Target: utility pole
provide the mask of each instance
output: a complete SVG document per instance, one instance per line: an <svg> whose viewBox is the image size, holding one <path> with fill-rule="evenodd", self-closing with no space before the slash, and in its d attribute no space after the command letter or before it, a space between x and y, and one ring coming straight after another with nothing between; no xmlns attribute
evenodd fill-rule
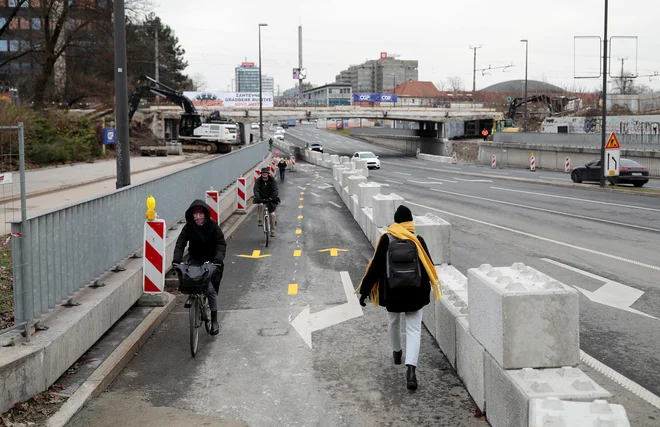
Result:
<svg viewBox="0 0 660 427"><path fill-rule="evenodd" d="M268 24L260 23L258 27L259 31L259 120L260 138L260 142L263 141L263 109L262 86L262 79L263 73L262 66L261 43L261 28L269 25Z"/></svg>
<svg viewBox="0 0 660 427"><path fill-rule="evenodd" d="M116 152L117 175L116 188L122 188L131 184L130 167L130 147L128 113L128 93L126 69L127 68L126 51L125 13L124 0L114 0L114 7L115 74L115 118L117 135Z"/></svg>
<svg viewBox="0 0 660 427"><path fill-rule="evenodd" d="M607 107L607 84L608 42L608 15L609 7L608 0L605 0L604 7L604 17L603 60L603 74L602 103L601 142L601 151L600 186L605 188L605 177L604 173L605 163L606 131Z"/></svg>
<svg viewBox="0 0 660 427"><path fill-rule="evenodd" d="M302 71L303 65L302 34L302 25L299 25L298 29L299 49L299 67L300 71ZM304 100L303 91L303 79L299 78L298 82L299 88L299 101L302 106Z"/></svg>
<svg viewBox="0 0 660 427"><path fill-rule="evenodd" d="M528 41L529 40L525 39L520 42L524 42L526 46L526 51L525 74L525 79L524 98L525 102L524 107L524 131L527 132L528 114L528 100L527 102L528 96Z"/></svg>
<svg viewBox="0 0 660 427"><path fill-rule="evenodd" d="M470 45L470 49L474 51L473 75L473 87L472 91L476 93L476 79L477 65L476 67L477 61L477 50L483 47L480 45L475 47L471 46Z"/></svg>
<svg viewBox="0 0 660 427"><path fill-rule="evenodd" d="M625 94L627 93L626 86L626 81L624 73L624 61L628 59L627 57L625 58L618 58L621 62L621 74L620 76L621 82L620 86L621 94Z"/></svg>
<svg viewBox="0 0 660 427"><path fill-rule="evenodd" d="M160 81L159 76L159 45L158 32L158 28L156 28L155 31L155 79L156 81Z"/></svg>

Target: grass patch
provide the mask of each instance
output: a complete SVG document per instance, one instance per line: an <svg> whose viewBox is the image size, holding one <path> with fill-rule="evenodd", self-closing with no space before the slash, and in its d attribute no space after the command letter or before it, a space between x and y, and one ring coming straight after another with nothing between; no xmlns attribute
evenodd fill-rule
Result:
<svg viewBox="0 0 660 427"><path fill-rule="evenodd" d="M0 329L8 328L14 325L13 296L12 263L12 253L10 243L4 247L0 248ZM6 239L5 235L1 240L3 243Z"/></svg>

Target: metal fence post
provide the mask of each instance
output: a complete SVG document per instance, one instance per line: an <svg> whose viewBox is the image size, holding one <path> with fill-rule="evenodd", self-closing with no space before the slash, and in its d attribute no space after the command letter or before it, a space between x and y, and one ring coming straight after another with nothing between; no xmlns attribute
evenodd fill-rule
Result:
<svg viewBox="0 0 660 427"><path fill-rule="evenodd" d="M24 280L29 272L28 266L25 258L29 248L25 234L26 230L27 216L26 190L25 175L25 155L24 132L24 126L23 122L18 122L19 158L20 188L21 196L21 232L23 237L21 239L20 250L21 282L22 289L21 300L21 304L23 308L23 314L26 320L25 333L26 339L29 343L31 334L31 320L33 316L32 297L31 289L25 286Z"/></svg>

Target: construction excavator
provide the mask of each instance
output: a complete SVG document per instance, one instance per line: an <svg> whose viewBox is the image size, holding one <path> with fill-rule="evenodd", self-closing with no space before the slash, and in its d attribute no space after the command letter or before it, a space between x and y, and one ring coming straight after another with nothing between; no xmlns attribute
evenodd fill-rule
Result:
<svg viewBox="0 0 660 427"><path fill-rule="evenodd" d="M568 104L570 102L579 98L557 97L553 99L549 95L542 94L524 98L522 97L513 99L509 105L509 109L504 117L494 121L494 127L493 132L521 132L520 128L516 127L514 123L514 119L518 109L527 104L537 103L542 103L546 105L550 116L561 113Z"/></svg>
<svg viewBox="0 0 660 427"><path fill-rule="evenodd" d="M230 153L233 146L242 144L237 134L237 125L231 120L223 117L216 111L212 112L206 120L199 114L191 100L182 94L158 81L147 76L143 76L137 83L136 87L129 99L129 122L131 121L140 104L141 99L148 93L152 93L182 108L183 112L180 119L178 137L177 141L182 143L184 151L202 151L210 153Z"/></svg>

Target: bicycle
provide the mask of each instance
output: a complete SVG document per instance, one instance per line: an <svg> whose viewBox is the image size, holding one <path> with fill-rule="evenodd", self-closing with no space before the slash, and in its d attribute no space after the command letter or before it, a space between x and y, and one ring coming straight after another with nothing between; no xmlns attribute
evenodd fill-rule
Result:
<svg viewBox="0 0 660 427"><path fill-rule="evenodd" d="M260 202L260 204L263 204L263 215L262 220L265 237L265 247L268 247L271 230L270 214L267 203L272 201L271 197Z"/></svg>
<svg viewBox="0 0 660 427"><path fill-rule="evenodd" d="M199 332L202 322L204 322L206 331L210 336L211 326L211 313L206 294L205 294L215 270L208 267L211 265L215 268L221 267L216 264L205 263L203 266L193 266L189 264L173 264L179 280L179 289L183 294L188 295L188 300L191 304L189 310L190 346L192 357L196 356L198 348ZM184 283L184 266L187 267L186 274L190 267L203 267L204 274L196 280L192 280L193 283Z"/></svg>

